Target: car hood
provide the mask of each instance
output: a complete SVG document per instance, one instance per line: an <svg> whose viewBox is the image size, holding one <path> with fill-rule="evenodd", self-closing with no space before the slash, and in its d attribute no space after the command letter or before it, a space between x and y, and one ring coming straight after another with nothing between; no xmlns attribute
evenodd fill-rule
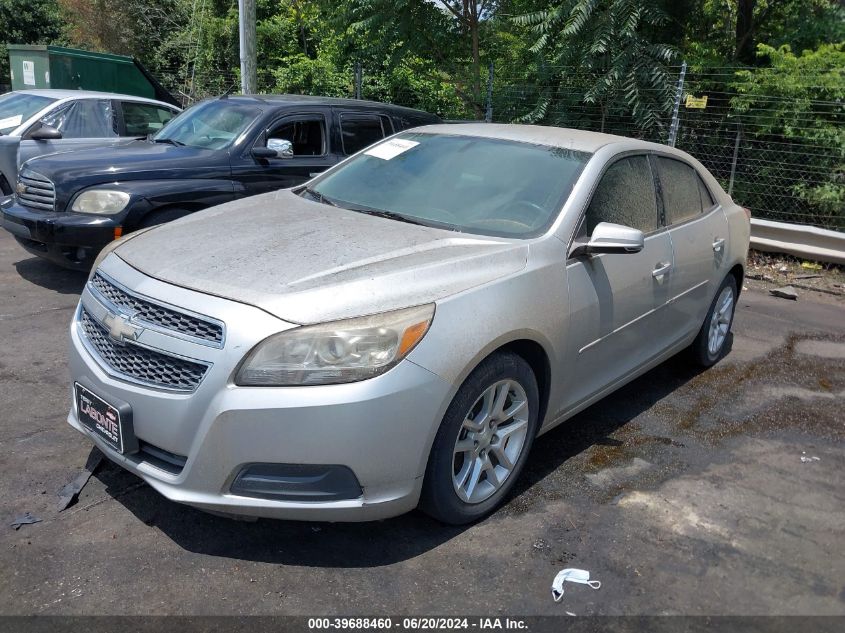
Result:
<svg viewBox="0 0 845 633"><path fill-rule="evenodd" d="M445 230L420 226L336 208L303 199L288 189L232 202L199 212L126 241L113 252L133 267L154 278L186 288L253 305L291 323L310 324L382 312L427 303L520 271L527 263L528 245L520 241L467 235Z"/></svg>
<svg viewBox="0 0 845 633"><path fill-rule="evenodd" d="M36 157L26 163L27 167L57 182L69 182L104 178L115 181L143 177L179 178L182 171L195 169L196 165L206 165L211 157L225 150L212 150L188 147L180 147L167 144L132 139L96 148L63 151Z"/></svg>

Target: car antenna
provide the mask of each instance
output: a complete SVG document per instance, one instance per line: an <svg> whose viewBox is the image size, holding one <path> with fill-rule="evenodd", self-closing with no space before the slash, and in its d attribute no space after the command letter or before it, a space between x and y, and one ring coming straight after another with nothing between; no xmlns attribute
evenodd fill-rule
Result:
<svg viewBox="0 0 845 633"><path fill-rule="evenodd" d="M236 82L233 82L225 92L219 98L220 100L227 99L229 95L233 92L236 86Z"/></svg>

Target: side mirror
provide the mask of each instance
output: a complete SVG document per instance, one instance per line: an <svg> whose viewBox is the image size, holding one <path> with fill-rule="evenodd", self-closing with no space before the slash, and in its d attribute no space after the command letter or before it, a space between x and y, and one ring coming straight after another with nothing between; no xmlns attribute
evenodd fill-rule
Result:
<svg viewBox="0 0 845 633"><path fill-rule="evenodd" d="M45 141L62 139L62 133L56 128L50 125L42 124L41 126L30 134L30 139L38 141Z"/></svg>
<svg viewBox="0 0 845 633"><path fill-rule="evenodd" d="M282 139L268 139L267 143L267 147L257 147L253 148L252 153L254 157L262 159L283 158L288 158L293 157L293 146L290 141Z"/></svg>
<svg viewBox="0 0 845 633"><path fill-rule="evenodd" d="M267 148L275 151L278 158L289 158L294 156L294 151L292 142L284 139L268 139L267 144Z"/></svg>
<svg viewBox="0 0 845 633"><path fill-rule="evenodd" d="M603 253L614 254L630 254L640 252L644 247L644 234L640 230L617 224L602 222L597 225L588 241L574 244L570 257Z"/></svg>

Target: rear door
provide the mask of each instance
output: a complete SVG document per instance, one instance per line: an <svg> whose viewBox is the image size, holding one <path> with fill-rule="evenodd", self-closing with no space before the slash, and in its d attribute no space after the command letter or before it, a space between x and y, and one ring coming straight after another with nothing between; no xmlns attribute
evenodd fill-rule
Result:
<svg viewBox="0 0 845 633"><path fill-rule="evenodd" d="M393 134L393 127L390 118L385 114L375 111L339 111L338 115L341 149L344 156L349 156L375 143L389 135Z"/></svg>
<svg viewBox="0 0 845 633"><path fill-rule="evenodd" d="M332 149L328 134L329 108L282 114L271 120L253 144L247 147L241 155L232 157L232 178L243 185L246 196L295 186L309 180L337 162L339 158ZM294 154L291 158L257 158L252 155L252 147L266 147L268 139L283 139L292 142Z"/></svg>
<svg viewBox="0 0 845 633"><path fill-rule="evenodd" d="M34 157L50 153L70 151L105 145L118 140L118 130L119 124L116 114L114 104L111 99L79 99L61 105L46 115L23 135L18 154L18 165ZM63 134L61 139L47 141L30 139L31 134L42 124L49 125L58 129Z"/></svg>
<svg viewBox="0 0 845 633"><path fill-rule="evenodd" d="M725 254L727 250L728 223L724 213L694 168L682 160L653 154L652 161L658 175L661 198L674 252L674 265L670 278L670 300L666 314L667 333L677 340L698 331L714 294L723 277L727 274Z"/></svg>
<svg viewBox="0 0 845 633"><path fill-rule="evenodd" d="M569 351L563 373L569 376L568 401L563 405L566 410L602 391L609 385L632 372L662 352L667 344L663 329L663 309L669 297L669 279L672 266L672 248L668 232L661 224L657 202L655 182L648 158L644 153L620 158L609 165L599 181L576 236L588 236L600 221L620 224L641 230L645 234L644 249L638 253L594 255L569 259L566 269L570 300Z"/></svg>
<svg viewBox="0 0 845 633"><path fill-rule="evenodd" d="M150 103L127 100L118 101L118 117L119 123L118 132L120 136L131 137L144 137L155 134L159 131L173 118L178 114L177 110L160 105Z"/></svg>

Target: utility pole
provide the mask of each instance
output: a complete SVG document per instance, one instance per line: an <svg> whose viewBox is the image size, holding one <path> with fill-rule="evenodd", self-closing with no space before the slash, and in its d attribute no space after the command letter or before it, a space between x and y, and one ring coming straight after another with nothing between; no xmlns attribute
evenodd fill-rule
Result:
<svg viewBox="0 0 845 633"><path fill-rule="evenodd" d="M246 94L255 94L257 90L256 30L256 15L255 0L238 0L239 18L240 58L241 82L241 93Z"/></svg>

